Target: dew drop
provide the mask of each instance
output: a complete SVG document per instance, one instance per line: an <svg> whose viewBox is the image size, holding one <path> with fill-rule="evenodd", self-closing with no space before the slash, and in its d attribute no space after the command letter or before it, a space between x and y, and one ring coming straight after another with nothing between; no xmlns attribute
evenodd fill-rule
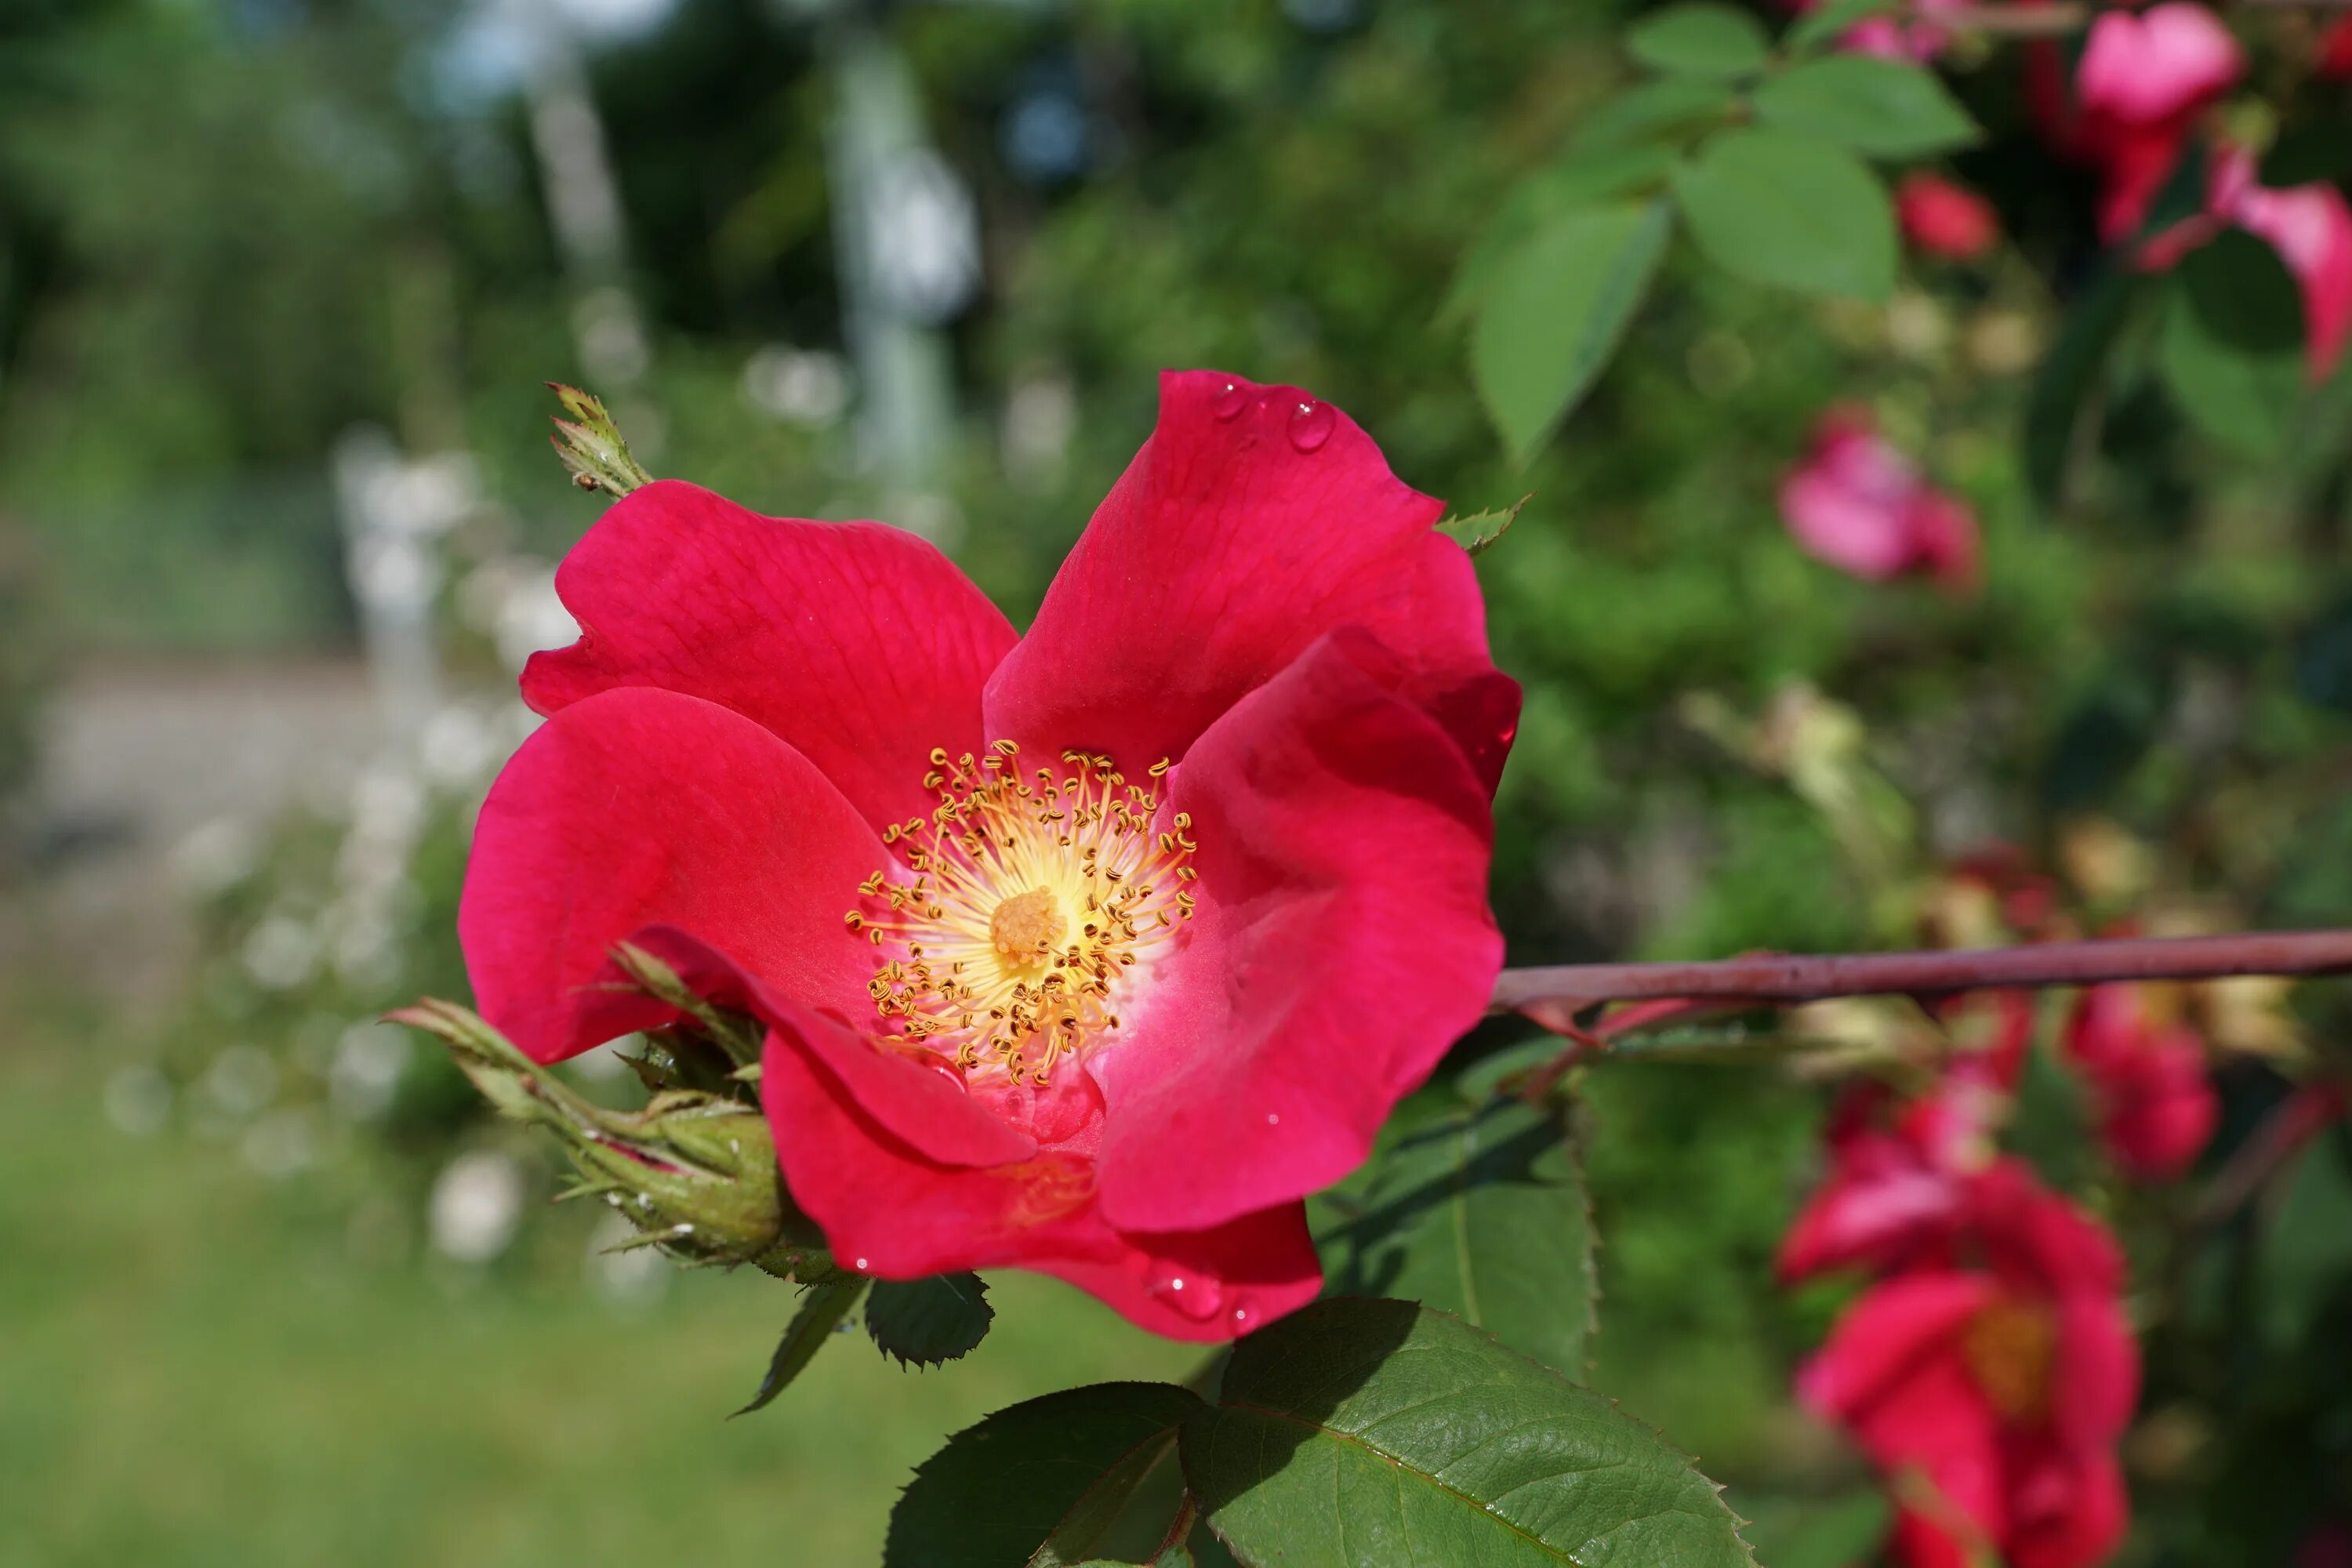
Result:
<svg viewBox="0 0 2352 1568"><path fill-rule="evenodd" d="M1212 405L1213 415L1220 422L1230 422L1240 416L1252 402L1250 390L1238 382L1226 382L1215 395Z"/></svg>
<svg viewBox="0 0 2352 1568"><path fill-rule="evenodd" d="M1215 1315L1223 1305L1223 1296L1222 1289L1214 1280L1197 1277L1189 1278L1171 1270L1164 1269L1153 1277L1149 1286L1151 1294L1186 1316L1198 1321L1205 1321Z"/></svg>
<svg viewBox="0 0 2352 1568"><path fill-rule="evenodd" d="M1231 1314L1231 1318L1237 1332L1245 1332L1254 1322L1255 1314L1248 1306L1235 1306Z"/></svg>
<svg viewBox="0 0 2352 1568"><path fill-rule="evenodd" d="M1293 409L1288 426L1289 438L1294 447L1304 453L1312 453L1327 443L1336 426L1336 413L1329 405L1304 399Z"/></svg>
<svg viewBox="0 0 2352 1568"><path fill-rule="evenodd" d="M861 1257L853 1260L853 1268L856 1270L861 1272L866 1269L869 1261L865 1258Z"/></svg>
<svg viewBox="0 0 2352 1568"><path fill-rule="evenodd" d="M1267 1125L1272 1126L1279 1125L1280 1120L1279 1113L1269 1111L1265 1118Z"/></svg>

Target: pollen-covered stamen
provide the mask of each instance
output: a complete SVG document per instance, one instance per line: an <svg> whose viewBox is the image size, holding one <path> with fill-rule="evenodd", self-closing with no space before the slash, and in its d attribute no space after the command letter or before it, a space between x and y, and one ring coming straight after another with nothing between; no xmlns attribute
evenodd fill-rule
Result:
<svg viewBox="0 0 2352 1568"><path fill-rule="evenodd" d="M2055 1317L2047 1306L2034 1301L2000 1300L1985 1307L1968 1323L1960 1342L1969 1373L1990 1404L2007 1419L2033 1426L2047 1419L2051 1407L2052 1378L2058 1338Z"/></svg>
<svg viewBox="0 0 2352 1568"><path fill-rule="evenodd" d="M1195 904L1190 816L1175 812L1162 827L1156 786L1170 764L1155 763L1147 784L1130 784L1105 755L1065 752L1060 771L1040 767L1023 776L1014 742L999 741L980 759L933 751L925 783L940 799L931 816L886 828L885 843L903 847L905 879L878 870L858 888L866 906L845 916L850 931L866 934L880 956L869 990L882 1016L898 1024L895 1038L950 1058L964 1071L1001 1070L1014 1081L1045 1082L1055 1059L1119 1025L1116 999L1139 963L1190 919Z"/></svg>

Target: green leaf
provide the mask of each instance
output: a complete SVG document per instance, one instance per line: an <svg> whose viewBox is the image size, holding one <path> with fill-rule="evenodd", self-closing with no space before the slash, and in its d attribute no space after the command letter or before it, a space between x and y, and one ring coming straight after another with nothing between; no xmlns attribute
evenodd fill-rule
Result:
<svg viewBox="0 0 2352 1568"><path fill-rule="evenodd" d="M1443 325L1465 316L1486 297L1496 279L1522 248L1549 226L1575 212L1645 186L1661 187L1670 175L1675 160L1671 150L1652 146L1634 146L1573 157L1538 172L1517 184L1465 255L1436 319Z"/></svg>
<svg viewBox="0 0 2352 1568"><path fill-rule="evenodd" d="M1747 1531L1760 1560L1774 1568L1845 1568L1871 1561L1891 1525L1892 1508L1883 1489L1873 1485L1831 1498L1735 1495L1733 1504L1753 1517Z"/></svg>
<svg viewBox="0 0 2352 1568"><path fill-rule="evenodd" d="M1687 132L1721 123L1738 100L1726 84L1693 78L1667 78L1639 86L1617 96L1577 123L1570 145L1580 153L1591 153L1677 138Z"/></svg>
<svg viewBox="0 0 2352 1568"><path fill-rule="evenodd" d="M755 1397L734 1415L740 1417L762 1408L773 1401L809 1363L837 1327L844 1323L872 1281L860 1275L811 1286L779 1342Z"/></svg>
<svg viewBox="0 0 2352 1568"><path fill-rule="evenodd" d="M1611 1402L1518 1354L1456 1318L1397 1301L1318 1301L1239 1342L1216 1404L1186 1420L1179 1448L1188 1483L1215 1532L1244 1563L1297 1568L1389 1568L1409 1562L1453 1568L1517 1568L1544 1564L1673 1564L1675 1568L1753 1568L1754 1562L1716 1487L1654 1432L1620 1412Z"/></svg>
<svg viewBox="0 0 2352 1568"><path fill-rule="evenodd" d="M1586 1375L1598 1291L1591 1208L1572 1137L1557 1110L1504 1098L1468 1107L1440 1088L1417 1095L1398 1111L1403 1134L1382 1152L1363 1199L1364 1213L1334 1237L1347 1247L1333 1285L1340 1292L1417 1300L1492 1331L1509 1346L1581 1383Z"/></svg>
<svg viewBox="0 0 2352 1568"><path fill-rule="evenodd" d="M1766 123L1818 136L1870 157L1899 159L1923 157L1981 141L1980 128L1933 72L1910 64L1855 54L1844 54L1804 63L1758 86L1751 100L1759 120Z"/></svg>
<svg viewBox="0 0 2352 1568"><path fill-rule="evenodd" d="M1700 249L1716 264L1742 277L1809 293L1885 300L1893 290L1897 252L1892 205L1882 183L1855 156L1825 142L1783 131L1759 129L1724 132L1675 176L1675 191Z"/></svg>
<svg viewBox="0 0 2352 1568"><path fill-rule="evenodd" d="M2071 304L2055 342L2036 375L2023 420L2023 463L2030 488L2046 508L2060 505L2088 416L2096 404L2106 360L2127 322L2143 278L2135 268L2110 266Z"/></svg>
<svg viewBox="0 0 2352 1568"><path fill-rule="evenodd" d="M1872 16L1895 9L1900 0L1831 0L1798 18L1784 34L1784 47L1792 54L1804 54L1835 43L1857 24Z"/></svg>
<svg viewBox="0 0 2352 1568"><path fill-rule="evenodd" d="M907 1281L877 1280L866 1305L866 1326L877 1347L904 1364L935 1365L961 1357L978 1345L988 1332L995 1313L985 1299L986 1286L976 1275L968 1272Z"/></svg>
<svg viewBox="0 0 2352 1568"><path fill-rule="evenodd" d="M1444 519L1436 526L1439 531L1460 543L1474 559L1496 543L1510 530L1522 509L1532 497L1531 493L1508 507Z"/></svg>
<svg viewBox="0 0 2352 1568"><path fill-rule="evenodd" d="M2282 447L2305 387L2303 313L2297 284L2269 244L2231 229L2186 257L2168 292L2158 343L2158 363L2177 403L2194 423L2221 442L2252 457L2273 456Z"/></svg>
<svg viewBox="0 0 2352 1568"><path fill-rule="evenodd" d="M1478 306L1471 334L1471 369L1481 397L1515 462L1526 463L1592 384L1621 341L1662 257L1672 222L1664 202L1620 204L1560 216L1516 251L1496 271Z"/></svg>
<svg viewBox="0 0 2352 1568"><path fill-rule="evenodd" d="M1062 1391L1001 1410L958 1434L919 1468L891 1513L883 1568L1057 1568L1087 1561L1152 1466L1164 1458L1182 1420L1204 1407L1197 1395L1181 1386L1148 1383L1113 1383Z"/></svg>
<svg viewBox="0 0 2352 1568"><path fill-rule="evenodd" d="M1627 31L1623 43L1632 57L1654 69L1674 75L1733 79L1759 70L1769 59L1770 43L1761 25L1748 13L1720 4L1691 3L1674 5L1644 17Z"/></svg>
<svg viewBox="0 0 2352 1568"><path fill-rule="evenodd" d="M2257 1276L2263 1338L2279 1351L2292 1351L2331 1320L2341 1328L2340 1304L2352 1302L2352 1154L2340 1132L2316 1140L2302 1152L2286 1179L2283 1195L2262 1242Z"/></svg>

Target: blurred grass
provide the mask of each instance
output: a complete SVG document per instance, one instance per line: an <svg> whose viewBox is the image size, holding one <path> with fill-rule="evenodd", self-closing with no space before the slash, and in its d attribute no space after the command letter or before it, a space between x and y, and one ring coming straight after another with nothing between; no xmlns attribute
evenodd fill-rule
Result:
<svg viewBox="0 0 2352 1568"><path fill-rule="evenodd" d="M750 1274L684 1276L663 1300L635 1309L612 1302L574 1272L461 1284L428 1268L353 1259L341 1227L302 1222L299 1194L244 1170L228 1145L173 1134L134 1141L106 1123L104 1036L71 1012L21 1007L0 1053L0 1568L478 1564L505 1568L676 1561L856 1564L877 1561L888 1508L913 1465L985 1412L1050 1389L1112 1377L1183 1376L1199 1352L1149 1338L1066 1287L1013 1274L992 1281L997 1330L966 1362L924 1373L899 1370L856 1333L829 1349L774 1408L733 1423L794 1300L788 1287Z"/></svg>

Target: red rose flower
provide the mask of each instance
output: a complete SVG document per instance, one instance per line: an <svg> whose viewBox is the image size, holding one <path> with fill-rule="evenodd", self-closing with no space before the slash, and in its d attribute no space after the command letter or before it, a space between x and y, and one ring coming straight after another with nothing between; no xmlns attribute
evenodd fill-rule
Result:
<svg viewBox="0 0 2352 1568"><path fill-rule="evenodd" d="M2176 165L2194 121L2244 75L2244 57L2233 37L2211 12L2187 0L2167 0L2140 13L2120 8L2105 11L2094 21L2074 78L2078 113L2044 115L2060 142L2102 172L2099 232L2112 242L2137 231Z"/></svg>
<svg viewBox="0 0 2352 1568"><path fill-rule="evenodd" d="M1930 255L1963 260L1979 258L1997 245L2000 235L1999 217L1990 205L1981 195L1943 176L1926 171L1914 171L1900 181L1895 196L1897 216L1903 235L1916 248Z"/></svg>
<svg viewBox="0 0 2352 1568"><path fill-rule="evenodd" d="M569 555L556 583L583 635L529 665L523 695L548 721L501 773L482 812L458 923L481 1011L532 1058L550 1062L678 1014L623 983L610 950L633 940L670 962L701 994L766 1024L761 1090L789 1188L847 1264L885 1279L1008 1265L1059 1275L1165 1335L1224 1339L1311 1300L1319 1279L1299 1200L1359 1164L1387 1112L1482 1013L1502 952L1486 900L1492 788L1517 722L1518 689L1489 662L1479 592L1466 554L1433 529L1442 506L1400 483L1356 424L1296 392L1192 372L1164 378L1159 426L1065 562L1025 638L929 543L887 526L766 519L682 482L654 483L617 503Z"/></svg>
<svg viewBox="0 0 2352 1568"><path fill-rule="evenodd" d="M1946 1258L1970 1209L1969 1184L1995 1163L1994 1136L2014 1092L2035 1024L2032 1001L2022 992L1977 992L1950 999L1938 1012L1955 1049L1943 1076L1928 1092L1897 1106L1879 1085L1861 1085L1842 1100L1827 1131L1828 1171L1784 1235L1777 1264L1783 1283L1827 1270L1858 1266L1882 1271Z"/></svg>
<svg viewBox="0 0 2352 1568"><path fill-rule="evenodd" d="M2210 1142L2219 1119L2219 1100L2209 1079L2204 1040L2185 1025L2164 1018L2151 1006L2148 988L2118 983L2084 989L2063 1034L2064 1049L2084 1075L2100 1122L2102 1138L2121 1167L2142 1180L2166 1180L2185 1173Z"/></svg>
<svg viewBox="0 0 2352 1568"><path fill-rule="evenodd" d="M2317 52L2316 69L2323 78L2336 80L2352 80L2352 16L2345 16L2334 22L2321 37Z"/></svg>
<svg viewBox="0 0 2352 1568"><path fill-rule="evenodd" d="M1971 1258L1963 1266L1927 1268L1877 1283L1848 1308L1823 1349L1800 1372L1799 1394L1810 1406L1848 1426L1867 1456L1895 1482L1895 1553L1914 1568L1968 1568L1994 1556L2012 1568L2089 1568L2114 1550L2128 1517L2114 1448L2137 1401L2138 1351L2117 1300L2124 1271L2113 1237L2011 1162L2000 1163L1970 1184Z"/></svg>
<svg viewBox="0 0 2352 1568"><path fill-rule="evenodd" d="M1931 487L1906 457L1877 435L1867 410L1839 406L1822 416L1806 456L1784 480L1779 497L1784 522L1801 547L1824 563L1867 581L1918 573L1929 574L1948 590L1964 591L1977 581L1978 530L1974 514L1963 502Z"/></svg>

